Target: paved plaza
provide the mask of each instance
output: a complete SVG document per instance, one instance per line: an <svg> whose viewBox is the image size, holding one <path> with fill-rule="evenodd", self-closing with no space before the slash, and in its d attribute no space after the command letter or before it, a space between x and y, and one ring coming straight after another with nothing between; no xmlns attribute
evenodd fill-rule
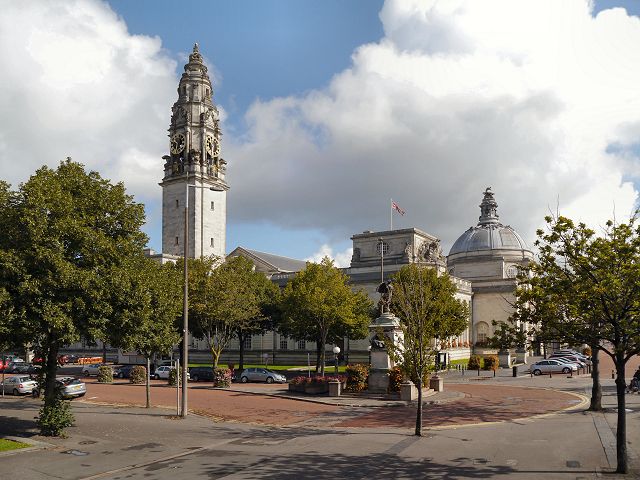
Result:
<svg viewBox="0 0 640 480"><path fill-rule="evenodd" d="M124 479L213 478L517 478L618 478L608 472L615 468L615 393L612 379L603 379L605 413L592 413L585 411L590 382L588 376L512 377L502 370L495 379L482 371L481 376L448 374L444 392L425 398L425 430L422 439L412 436L416 408L387 397L289 398L284 385L236 385L228 391L197 384L190 389L190 416L185 420L175 418L175 390L157 382L152 390L153 409L139 408L144 400L144 387L123 384L105 385L89 382L86 399L72 402L77 421L66 439L39 438L34 421L40 403L33 399L6 397L1 400L2 412L1 435L19 435L41 443L37 450L3 456L1 462L5 478ZM628 395L628 435L631 466L638 472L638 446L640 442L640 395Z"/></svg>

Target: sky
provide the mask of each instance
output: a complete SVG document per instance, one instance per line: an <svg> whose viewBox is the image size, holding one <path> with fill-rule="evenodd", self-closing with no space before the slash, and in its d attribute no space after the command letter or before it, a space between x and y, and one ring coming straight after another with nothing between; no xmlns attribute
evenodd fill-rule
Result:
<svg viewBox="0 0 640 480"><path fill-rule="evenodd" d="M222 114L222 156L227 160L228 200L227 252L239 246L301 259L318 259L329 254L342 266L349 265L352 234L390 229L390 198L397 202L407 214L393 214L393 228L417 227L441 238L445 254L459 235L477 222L482 192L490 185L495 193L501 221L514 227L531 246L546 214L557 211L596 227L610 217L626 218L637 207L640 176L640 3L636 0L483 0L323 0L248 0L171 2L167 0L73 0L50 2L0 0L0 59L4 72L0 80L0 177L16 186L44 164L54 167L68 155L113 181L123 181L129 193L146 206L149 246L161 251L161 198L162 156L167 154L170 113L182 67L196 41L212 75L215 102Z"/></svg>

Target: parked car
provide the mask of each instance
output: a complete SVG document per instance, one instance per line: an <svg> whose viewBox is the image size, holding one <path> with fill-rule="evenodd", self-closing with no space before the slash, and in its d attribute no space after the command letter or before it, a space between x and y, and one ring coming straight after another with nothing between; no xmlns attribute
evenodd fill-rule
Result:
<svg viewBox="0 0 640 480"><path fill-rule="evenodd" d="M564 363L556 359L549 359L543 360L531 365L530 370L534 375L540 375L544 373L569 373L573 371L577 371L578 368L576 364L570 364Z"/></svg>
<svg viewBox="0 0 640 480"><path fill-rule="evenodd" d="M61 355L60 360L64 363L77 363L79 356L74 354L67 354L65 355Z"/></svg>
<svg viewBox="0 0 640 480"><path fill-rule="evenodd" d="M119 367L114 370L114 377L119 378L130 378L131 376L131 372L135 365L124 365Z"/></svg>
<svg viewBox="0 0 640 480"><path fill-rule="evenodd" d="M23 363L24 361L23 359L15 355L8 355L4 357L4 362L0 357L0 371L6 371L6 370L11 364L18 363Z"/></svg>
<svg viewBox="0 0 640 480"><path fill-rule="evenodd" d="M547 358L552 359L556 359L567 362L576 364L582 368L586 368L587 364L586 362L585 362L581 359L575 356L569 355L555 354L553 354Z"/></svg>
<svg viewBox="0 0 640 480"><path fill-rule="evenodd" d="M208 381L212 382L214 379L213 369L210 367L204 367L193 367L189 369L190 380L194 382L204 381Z"/></svg>
<svg viewBox="0 0 640 480"><path fill-rule="evenodd" d="M176 367L172 367L168 365L162 365L157 368L152 376L155 379L168 379L169 377L169 372ZM189 372L187 372L187 379L190 380L191 378Z"/></svg>
<svg viewBox="0 0 640 480"><path fill-rule="evenodd" d="M29 376L20 375L16 376L5 378L4 382L0 382L0 387L4 393L12 393L13 395L30 394L37 385L37 383L34 379L33 381Z"/></svg>
<svg viewBox="0 0 640 480"><path fill-rule="evenodd" d="M86 394L86 385L82 380L72 377L65 376L67 377L56 377L56 391L59 397L65 399L71 399L81 397ZM38 397L40 392L39 391L40 387L36 384L32 392L33 397Z"/></svg>
<svg viewBox="0 0 640 480"><path fill-rule="evenodd" d="M105 366L107 364L101 363L97 363L99 364L87 364L83 366L82 373L85 376L97 376L98 374L99 369L101 366Z"/></svg>
<svg viewBox="0 0 640 480"><path fill-rule="evenodd" d="M264 368L247 368L241 373L240 379L242 383L253 382L261 382L272 383L276 382L281 383L286 383L286 378L283 374Z"/></svg>
<svg viewBox="0 0 640 480"><path fill-rule="evenodd" d="M23 374L36 373L39 371L39 367L27 363L21 362L17 363L13 362L9 363L5 369L5 373L18 373Z"/></svg>

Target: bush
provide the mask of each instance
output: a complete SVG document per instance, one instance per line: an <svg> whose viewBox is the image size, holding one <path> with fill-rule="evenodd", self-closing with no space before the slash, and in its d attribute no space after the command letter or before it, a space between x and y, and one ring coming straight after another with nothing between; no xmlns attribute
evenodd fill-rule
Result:
<svg viewBox="0 0 640 480"><path fill-rule="evenodd" d="M56 398L50 405L45 405L40 409L37 421L41 434L45 436L64 436L64 429L74 424L74 417L71 411L70 404L60 399Z"/></svg>
<svg viewBox="0 0 640 480"><path fill-rule="evenodd" d="M586 347L582 349L583 356L584 355L590 357L591 357L592 353L592 351L590 347Z"/></svg>
<svg viewBox="0 0 640 480"><path fill-rule="evenodd" d="M181 381L181 374L182 374L181 370L175 369L177 368L172 368L169 373L168 380L169 385L174 386L176 386L179 378Z"/></svg>
<svg viewBox="0 0 640 480"><path fill-rule="evenodd" d="M400 392L400 385L403 381L405 376L402 370L399 366L395 366L390 370L389 375L389 383L387 389L389 393L394 392Z"/></svg>
<svg viewBox="0 0 640 480"><path fill-rule="evenodd" d="M499 357L496 355L488 355L484 357L484 370L497 370L499 367Z"/></svg>
<svg viewBox="0 0 640 480"><path fill-rule="evenodd" d="M113 381L113 371L111 367L109 366L103 365L105 366L100 366L98 369L97 379L98 383L112 383Z"/></svg>
<svg viewBox="0 0 640 480"><path fill-rule="evenodd" d="M232 381L232 370L227 368L215 368L213 371L213 378L214 376L213 385L215 387L226 388L230 386Z"/></svg>
<svg viewBox="0 0 640 480"><path fill-rule="evenodd" d="M369 366L364 364L351 364L346 367L346 391L353 392L361 392L367 388L367 384L369 372Z"/></svg>
<svg viewBox="0 0 640 480"><path fill-rule="evenodd" d="M147 372L146 367L141 365L137 365L131 370L130 377L130 383L135 384L145 384L147 377Z"/></svg>
<svg viewBox="0 0 640 480"><path fill-rule="evenodd" d="M468 367L466 367L470 370L477 370L481 368L482 366L482 359L483 358L478 355L471 355L468 362Z"/></svg>

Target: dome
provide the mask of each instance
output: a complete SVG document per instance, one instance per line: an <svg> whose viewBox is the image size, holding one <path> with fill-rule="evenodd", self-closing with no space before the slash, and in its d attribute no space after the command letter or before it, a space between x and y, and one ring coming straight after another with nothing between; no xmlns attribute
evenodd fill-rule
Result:
<svg viewBox="0 0 640 480"><path fill-rule="evenodd" d="M485 250L530 250L522 238L512 227L503 225L498 220L497 205L490 187L485 190L483 200L480 205L481 211L481 215L477 226L471 227L458 238L449 252L449 256L457 254Z"/></svg>

